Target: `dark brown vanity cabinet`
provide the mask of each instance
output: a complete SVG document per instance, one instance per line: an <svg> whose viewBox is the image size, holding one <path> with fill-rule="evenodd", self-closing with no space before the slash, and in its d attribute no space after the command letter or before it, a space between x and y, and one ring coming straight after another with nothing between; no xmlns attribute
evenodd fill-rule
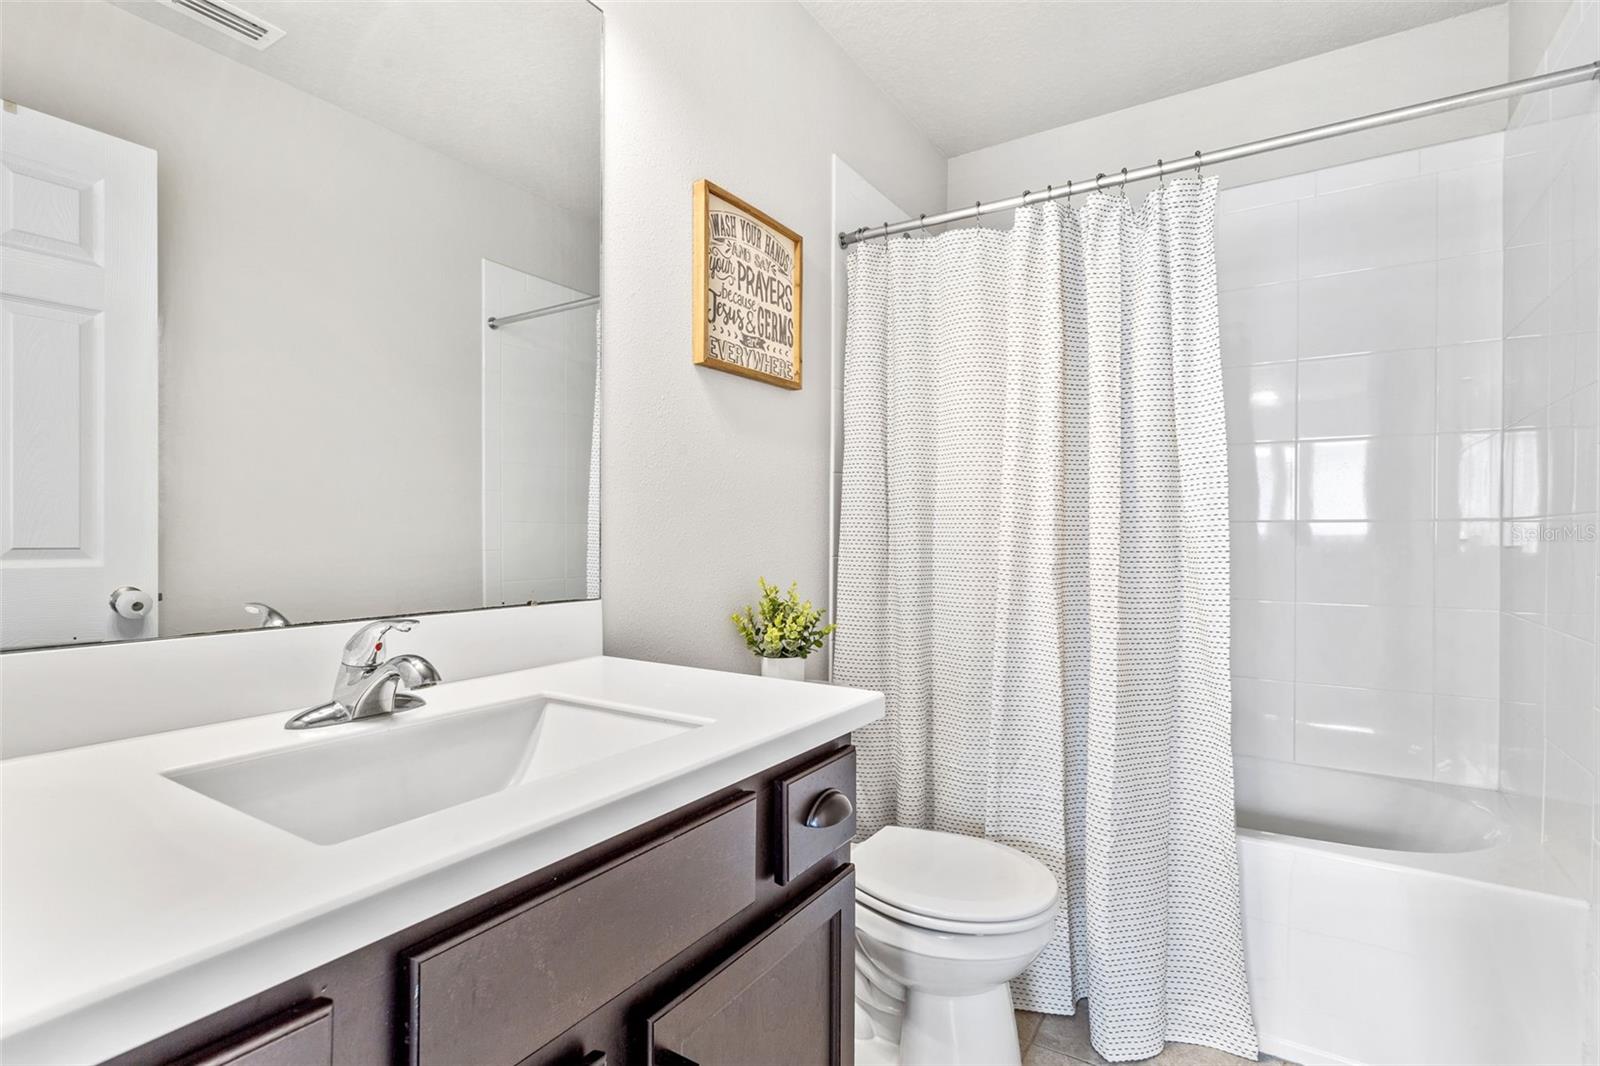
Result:
<svg viewBox="0 0 1600 1066"><path fill-rule="evenodd" d="M852 1066L854 876L845 848L854 832L854 751L838 740L495 890L110 1061L153 1066L754 1066Z"/></svg>
<svg viewBox="0 0 1600 1066"><path fill-rule="evenodd" d="M314 1000L228 1036L178 1060L177 1066L332 1066L332 1003L326 1000Z"/></svg>
<svg viewBox="0 0 1600 1066"><path fill-rule="evenodd" d="M850 1061L853 986L854 868L846 866L766 931L649 1018L646 1039L647 1061L657 1066L763 1063L769 1066L835 1066Z"/></svg>

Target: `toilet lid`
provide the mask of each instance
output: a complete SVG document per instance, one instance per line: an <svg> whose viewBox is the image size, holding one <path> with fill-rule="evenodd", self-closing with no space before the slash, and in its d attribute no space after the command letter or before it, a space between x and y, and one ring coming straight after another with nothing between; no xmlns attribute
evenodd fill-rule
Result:
<svg viewBox="0 0 1600 1066"><path fill-rule="evenodd" d="M889 825L852 850L852 860L856 866L858 891L908 913L959 922L1006 922L1032 917L1056 904L1058 889L1054 876L1043 864L1005 845L980 838Z"/></svg>

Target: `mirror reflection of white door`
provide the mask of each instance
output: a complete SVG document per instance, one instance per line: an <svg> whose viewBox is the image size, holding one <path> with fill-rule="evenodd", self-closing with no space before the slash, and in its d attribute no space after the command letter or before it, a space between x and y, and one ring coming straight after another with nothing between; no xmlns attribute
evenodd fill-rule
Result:
<svg viewBox="0 0 1600 1066"><path fill-rule="evenodd" d="M157 635L157 170L154 150L8 103L0 117L0 648L147 637Z"/></svg>

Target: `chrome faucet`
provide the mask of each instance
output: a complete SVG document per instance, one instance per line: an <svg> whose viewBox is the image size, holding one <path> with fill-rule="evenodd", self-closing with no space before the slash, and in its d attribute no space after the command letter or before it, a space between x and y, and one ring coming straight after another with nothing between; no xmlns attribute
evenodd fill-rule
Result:
<svg viewBox="0 0 1600 1066"><path fill-rule="evenodd" d="M381 659L386 634L392 630L407 632L419 623L416 619L388 618L365 625L352 636L343 649L330 702L298 712L284 726L292 730L314 728L389 714L425 705L412 691L439 683L441 677L433 664L420 655L408 654Z"/></svg>

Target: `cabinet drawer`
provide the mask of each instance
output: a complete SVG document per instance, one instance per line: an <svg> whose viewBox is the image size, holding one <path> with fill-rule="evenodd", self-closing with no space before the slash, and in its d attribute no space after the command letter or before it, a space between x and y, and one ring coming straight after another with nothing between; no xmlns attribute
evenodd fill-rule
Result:
<svg viewBox="0 0 1600 1066"><path fill-rule="evenodd" d="M331 1066L333 1025L331 1001L318 999L308 1002L239 1032L173 1062L169 1066Z"/></svg>
<svg viewBox="0 0 1600 1066"><path fill-rule="evenodd" d="M854 867L846 865L825 884L725 962L649 1018L647 1026L647 1063L659 1066L853 1066L853 1033Z"/></svg>
<svg viewBox="0 0 1600 1066"><path fill-rule="evenodd" d="M778 884L785 884L850 841L855 834L856 820L854 811L856 767L855 749L851 746L829 754L823 759L777 781L775 810L779 823L776 837L775 876Z"/></svg>
<svg viewBox="0 0 1600 1066"><path fill-rule="evenodd" d="M746 791L591 872L405 953L409 976L408 1061L415 1066L431 1064L506 1066L519 1062L753 902L756 876L755 795Z"/></svg>

